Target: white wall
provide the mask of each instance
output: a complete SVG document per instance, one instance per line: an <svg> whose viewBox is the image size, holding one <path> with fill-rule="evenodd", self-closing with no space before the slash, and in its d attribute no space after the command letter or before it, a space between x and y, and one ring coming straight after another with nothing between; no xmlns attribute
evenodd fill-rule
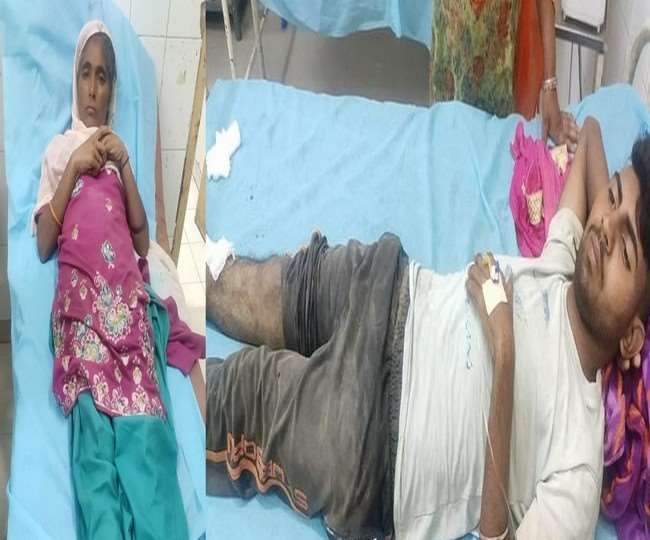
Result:
<svg viewBox="0 0 650 540"><path fill-rule="evenodd" d="M607 49L605 56L602 85L606 85L618 82L627 82L630 62L629 56L632 45L641 27L650 16L650 0L608 0L608 9L604 37ZM578 57L577 46L574 47L573 55L572 84L569 100L569 78L571 58L570 44L557 39L556 51L557 55L556 69L559 81L558 95L561 107L565 107L569 103L579 102L578 71ZM593 82L596 54L584 48L582 52L583 96L587 95L593 91Z"/></svg>
<svg viewBox="0 0 650 540"><path fill-rule="evenodd" d="M155 65L158 91L161 138L164 196L170 246L173 235L184 160L201 44L200 25L200 0L116 0L140 37Z"/></svg>
<svg viewBox="0 0 650 540"><path fill-rule="evenodd" d="M605 84L617 81L627 81L629 72L630 62L629 56L632 45L642 26L650 17L650 0L609 0L606 38L608 46L608 53L605 60L604 77Z"/></svg>

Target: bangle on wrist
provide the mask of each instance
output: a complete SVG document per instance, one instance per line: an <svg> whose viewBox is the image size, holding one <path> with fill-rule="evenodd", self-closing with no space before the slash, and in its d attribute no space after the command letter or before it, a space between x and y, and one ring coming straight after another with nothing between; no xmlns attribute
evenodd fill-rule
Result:
<svg viewBox="0 0 650 540"><path fill-rule="evenodd" d="M48 203L49 208L51 215L53 219L59 227L60 228L62 227L62 223L57 216L52 204L51 199Z"/></svg>
<svg viewBox="0 0 650 540"><path fill-rule="evenodd" d="M557 84L558 86L557 78L554 76L544 80L542 84L542 91L544 92L553 91L557 90Z"/></svg>

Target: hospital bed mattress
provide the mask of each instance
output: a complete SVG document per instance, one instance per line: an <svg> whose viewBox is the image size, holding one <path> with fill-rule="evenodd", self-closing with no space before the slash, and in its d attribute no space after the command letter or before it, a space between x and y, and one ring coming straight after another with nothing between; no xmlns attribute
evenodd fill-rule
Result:
<svg viewBox="0 0 650 540"><path fill-rule="evenodd" d="M341 37L359 31L383 28L390 28L397 38L406 37L421 43L427 47L431 47L432 0L317 0L306 2L302 0L262 0L263 4L296 27L309 29L315 32L334 37Z"/></svg>
<svg viewBox="0 0 650 540"><path fill-rule="evenodd" d="M56 404L52 391L52 356L49 346L50 313L56 278L56 260L41 264L38 258L35 239L30 232L30 219L38 188L42 155L50 139L65 129L70 117L72 64L78 32L87 20L98 17L107 24L114 38L118 67L117 108L113 127L127 145L148 219L151 237L155 239L154 186L154 165L157 117L155 74L153 64L130 25L116 5L108 0L72 4L64 0L40 0L29 4L28 10L19 2L2 2L0 16L5 36L3 61L4 123L8 201L8 273L11 301L13 383L15 407L10 475L7 487L8 503L8 539L75 539L75 513L69 461L69 423ZM168 378L179 450L178 475L192 540L204 535L205 471L205 431L190 382L176 369L168 368ZM53 13L65 13L66 17L57 17L53 26Z"/></svg>
<svg viewBox="0 0 650 540"><path fill-rule="evenodd" d="M227 127L234 119L240 123L241 147L234 153L230 178L207 182L207 232L214 239L224 236L234 243L236 253L261 258L275 253L292 252L309 240L311 230L320 229L333 245L354 237L370 243L386 230L399 234L409 256L442 273L463 267L477 251L489 249L497 253L518 254L508 197L513 164L509 147L520 117L513 115L501 120L461 103L441 103L429 108L371 101L363 98L319 95L264 81L216 82L207 104L207 145L213 144L215 130ZM292 513L276 496L258 496L248 501L208 497L208 529L211 538L266 538L325 538L319 518L308 520ZM625 84L601 89L572 109L581 123L588 114L596 116L601 123L610 172L625 165L633 142L640 130L650 126L650 116L635 91ZM223 357L242 346L209 327L207 341L208 355ZM612 526L604 522L599 526L598 539L616 538ZM535 120L525 124L527 134L539 134L539 124Z"/></svg>

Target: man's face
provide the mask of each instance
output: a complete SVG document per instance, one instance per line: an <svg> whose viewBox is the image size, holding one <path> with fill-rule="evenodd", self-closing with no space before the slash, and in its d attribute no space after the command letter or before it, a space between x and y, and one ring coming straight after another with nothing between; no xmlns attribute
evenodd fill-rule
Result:
<svg viewBox="0 0 650 540"><path fill-rule="evenodd" d="M109 103L112 89L112 83L109 79L108 70L100 36L93 36L88 41L83 49L78 67L77 82L78 111L81 121L88 127L95 127L105 124L107 120Z"/></svg>
<svg viewBox="0 0 650 540"><path fill-rule="evenodd" d="M612 176L607 186L598 193L589 215L577 256L574 286L577 306L583 320L593 335L602 339L618 342L624 334L633 317L639 314L642 300L645 294L648 268L642 249L639 233L640 192L638 179L631 166Z"/></svg>

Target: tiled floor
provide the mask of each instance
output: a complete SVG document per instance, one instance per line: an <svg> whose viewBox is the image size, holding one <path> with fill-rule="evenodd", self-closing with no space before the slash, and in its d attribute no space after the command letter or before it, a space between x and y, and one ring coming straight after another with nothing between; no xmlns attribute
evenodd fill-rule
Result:
<svg viewBox="0 0 650 540"><path fill-rule="evenodd" d="M358 95L380 100L389 100L424 105L429 103L428 90L429 51L425 46L409 39L398 39L388 30L376 30L356 33L342 38L331 38L306 30L297 30L290 26L283 30L278 17L270 11L263 32L263 41L267 78L303 89L339 95ZM215 79L231 79L226 49L225 32L221 16L210 14L207 24L207 84L210 89ZM244 22L242 42L237 42L233 36L234 53L237 66L237 76L242 78L253 43L253 35L250 12L247 8ZM251 73L251 78L258 78L262 75L257 62Z"/></svg>
<svg viewBox="0 0 650 540"><path fill-rule="evenodd" d="M189 325L195 331L205 335L205 256L203 239L194 221L198 197L198 190L194 179L190 185L190 189L183 233L177 268L181 285L183 290L190 318Z"/></svg>

